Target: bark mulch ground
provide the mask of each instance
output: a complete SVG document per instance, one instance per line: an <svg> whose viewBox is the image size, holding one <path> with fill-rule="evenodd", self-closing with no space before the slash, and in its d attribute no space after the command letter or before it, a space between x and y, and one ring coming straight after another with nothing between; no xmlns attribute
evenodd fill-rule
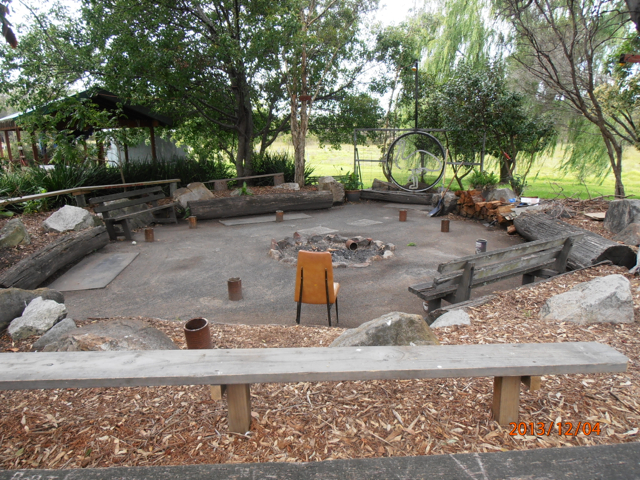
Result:
<svg viewBox="0 0 640 480"><path fill-rule="evenodd" d="M229 434L226 419L226 400L212 401L205 386L138 388L68 389L6 392L0 393L0 468L63 468L253 462L297 462L333 459L483 452L619 443L637 441L640 424L640 370L638 366L640 281L621 267L599 266L553 279L532 287L498 293L492 302L470 310L472 325L435 330L442 344L596 341L612 346L630 358L629 370L622 374L567 375L543 377L542 388L536 392L521 392L520 421L527 425L526 435L511 435L513 428L500 426L491 419L492 378L476 378L392 381L334 382L253 385L252 390L252 426L247 435ZM546 299L594 277L621 272L631 281L637 320L632 324L602 324L586 326L539 320L538 313ZM326 346L344 330L334 328L265 325L255 326L213 324L212 329L215 348L249 348ZM167 333L183 349L182 324L156 319L143 319ZM1 351L29 351L30 340L13 343L6 334L0 338ZM574 434L577 422L588 423L593 432ZM572 421L571 435L559 435L557 425L562 421L564 434ZM534 423L534 435L529 430L528 423ZM545 432L539 433L538 424L543 424Z"/></svg>

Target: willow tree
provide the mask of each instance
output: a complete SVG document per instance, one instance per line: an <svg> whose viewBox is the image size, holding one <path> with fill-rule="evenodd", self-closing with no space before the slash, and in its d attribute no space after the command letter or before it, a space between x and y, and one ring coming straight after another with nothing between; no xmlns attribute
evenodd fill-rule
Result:
<svg viewBox="0 0 640 480"><path fill-rule="evenodd" d="M346 0L338 2L334 0L297 0L293 11L297 22L296 32L287 43L282 46L282 56L287 94L289 98L290 124L294 152L295 168L295 182L304 185L304 176L306 137L308 132L312 105L316 102L337 100L352 88L368 60L366 44L360 35L365 15L377 6L377 0Z"/></svg>
<svg viewBox="0 0 640 480"><path fill-rule="evenodd" d="M525 70L539 82L538 91L550 91L561 104L593 125L601 137L615 180L615 197L625 197L625 192L622 180L622 152L625 144L637 144L640 140L637 125L636 98L627 98L625 83L608 74L610 58L613 52L632 28L623 0L526 0L499 0L503 16L510 21L515 30L516 49L515 59Z"/></svg>

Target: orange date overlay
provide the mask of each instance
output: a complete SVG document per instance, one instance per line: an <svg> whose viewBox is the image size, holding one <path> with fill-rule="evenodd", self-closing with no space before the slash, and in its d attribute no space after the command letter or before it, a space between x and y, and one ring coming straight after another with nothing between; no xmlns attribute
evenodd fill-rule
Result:
<svg viewBox="0 0 640 480"><path fill-rule="evenodd" d="M574 422L560 422L547 424L542 422L535 423L531 422L527 423L523 422L516 423L512 422L509 424L512 428L508 435L514 436L518 435L522 436L527 435L550 436L553 432L561 436L577 436L580 432L587 436L593 434L600 435L600 423L582 422L572 423Z"/></svg>

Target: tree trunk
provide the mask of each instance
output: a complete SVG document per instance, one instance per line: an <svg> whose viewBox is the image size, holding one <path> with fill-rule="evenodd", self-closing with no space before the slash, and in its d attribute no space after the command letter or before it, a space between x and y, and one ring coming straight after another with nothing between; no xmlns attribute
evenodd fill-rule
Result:
<svg viewBox="0 0 640 480"><path fill-rule="evenodd" d="M518 216L514 219L514 224L519 234L529 241L548 239L567 234L580 232L585 234L582 240L574 245L569 256L567 265L570 270L587 267L605 260L610 260L613 264L632 268L636 262L636 255L630 247L616 243L592 232L573 226L544 214L536 214L526 213Z"/></svg>
<svg viewBox="0 0 640 480"><path fill-rule="evenodd" d="M237 105L237 115L238 149L236 155L236 162L237 176L249 176L253 175L252 164L254 127L253 118L253 113L248 86L244 73L236 74L237 84L237 93L236 97Z"/></svg>
<svg viewBox="0 0 640 480"><path fill-rule="evenodd" d="M306 136L308 128L307 101L302 101L300 107L300 116L299 121L296 114L297 106L297 99L293 97L291 104L291 122L292 140L294 148L294 159L295 171L294 182L299 184L301 187L304 186L305 155L306 141Z"/></svg>

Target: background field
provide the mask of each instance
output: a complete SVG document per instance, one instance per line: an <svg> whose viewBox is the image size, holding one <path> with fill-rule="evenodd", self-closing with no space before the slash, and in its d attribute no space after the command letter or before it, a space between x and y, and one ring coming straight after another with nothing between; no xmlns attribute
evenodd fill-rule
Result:
<svg viewBox="0 0 640 480"><path fill-rule="evenodd" d="M615 182L612 174L608 173L602 178L592 176L582 185L573 173L565 173L560 170L562 151L558 148L553 156L541 158L533 167L527 179L529 185L525 191L525 195L544 198L569 197L586 199L604 195L613 195ZM339 151L327 147L321 148L313 137L307 140L307 163L315 168L313 176L342 175L353 170L354 160L353 145L345 144ZM625 149L623 160L623 182L627 196L640 197L640 152L632 147ZM374 178L384 179L379 163L362 162L361 166L364 188L370 187ZM379 160L381 156L380 150L377 146L360 147L359 154L361 159ZM272 145L271 149L275 151L288 151L293 155L293 147L285 136ZM489 160L486 170L498 172ZM449 170L445 174L445 187L451 179Z"/></svg>

